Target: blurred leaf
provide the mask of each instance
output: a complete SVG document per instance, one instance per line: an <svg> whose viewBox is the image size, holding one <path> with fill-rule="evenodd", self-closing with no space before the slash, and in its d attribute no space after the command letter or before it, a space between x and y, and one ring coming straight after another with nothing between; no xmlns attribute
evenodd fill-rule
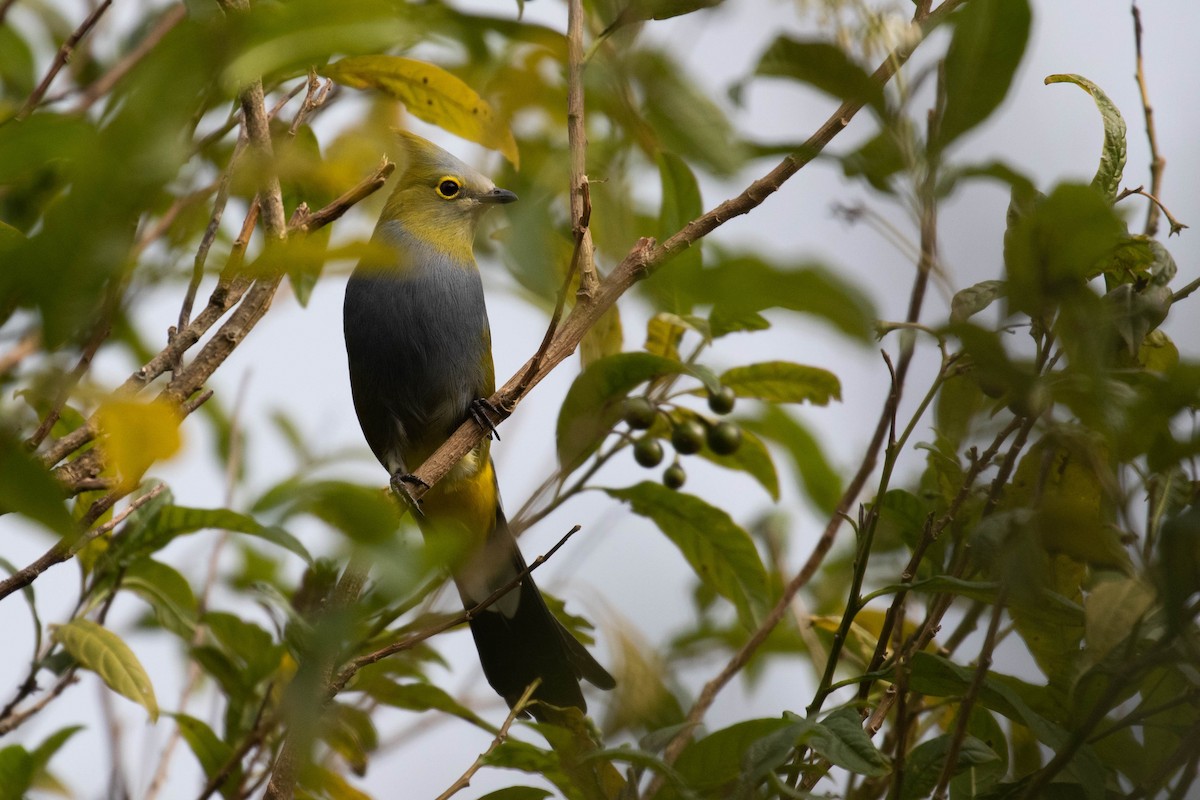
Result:
<svg viewBox="0 0 1200 800"><path fill-rule="evenodd" d="M366 773L369 757L378 747L378 734L371 716L366 710L335 702L331 706L324 720L325 724L321 737L346 763L355 774L360 777Z"/></svg>
<svg viewBox="0 0 1200 800"><path fill-rule="evenodd" d="M690 13L702 9L710 8L720 4L724 0L629 0L611 24L602 31L601 37L609 36L618 29L631 24L652 20L662 20Z"/></svg>
<svg viewBox="0 0 1200 800"><path fill-rule="evenodd" d="M765 600L767 583L765 569L749 535L731 519L725 511L710 505L699 498L669 489L657 483L643 482L625 489L604 489L610 496L629 503L635 513L651 519L680 550L700 580L734 604L743 625L752 630L755 616L752 606Z"/></svg>
<svg viewBox="0 0 1200 800"><path fill-rule="evenodd" d="M841 477L829 463L820 444L807 428L783 410L773 405L767 405L758 419L743 419L739 422L746 429L772 440L784 447L800 477L803 490L818 509L825 513L832 513L842 493Z"/></svg>
<svg viewBox="0 0 1200 800"><path fill-rule="evenodd" d="M730 314L715 307L710 314L708 321L711 338L720 338L732 333L757 331L770 329L770 322L760 314L754 311L737 314Z"/></svg>
<svg viewBox="0 0 1200 800"><path fill-rule="evenodd" d="M1097 662L1134 633L1142 619L1154 604L1155 594L1154 588L1138 578L1119 576L1109 580L1100 580L1089 591L1084 603L1087 650L1089 658Z"/></svg>
<svg viewBox="0 0 1200 800"><path fill-rule="evenodd" d="M541 788L518 786L512 786L492 792L479 798L479 800L543 800L552 796L551 792Z"/></svg>
<svg viewBox="0 0 1200 800"><path fill-rule="evenodd" d="M1168 626L1171 631L1178 632L1193 621L1187 610L1187 603L1196 592L1200 592L1200 503L1195 503L1185 510L1173 516L1163 523L1157 543L1157 574Z"/></svg>
<svg viewBox="0 0 1200 800"><path fill-rule="evenodd" d="M755 744L776 733L793 727L788 721L779 718L747 720L714 732L688 745L684 750L675 764L675 768L693 790L709 794L736 781L741 774L744 754L748 753Z"/></svg>
<svg viewBox="0 0 1200 800"><path fill-rule="evenodd" d="M955 30L945 60L945 82L946 106L938 129L937 148L943 149L960 136L984 121L1000 104L1007 94L1015 73L1024 53L1029 35L1031 16L1028 0L973 0L953 16Z"/></svg>
<svg viewBox="0 0 1200 800"><path fill-rule="evenodd" d="M46 770L49 762L68 740L72 738L75 734L84 729L83 725L72 725L59 729L50 735L30 753L35 777ZM0 787L4 784L0 779Z"/></svg>
<svg viewBox="0 0 1200 800"><path fill-rule="evenodd" d="M1028 213L1019 215L1005 233L1004 253L1011 306L1028 314L1041 315L1062 300L1082 291L1087 280L1098 272L1125 235L1125 226L1108 202L1091 186L1060 184Z"/></svg>
<svg viewBox="0 0 1200 800"><path fill-rule="evenodd" d="M172 715L182 737L196 757L206 777L211 780L225 765L233 754L233 747L219 738L205 722L185 714L179 713ZM241 770L240 765L235 765L226 784L236 787Z"/></svg>
<svg viewBox="0 0 1200 800"><path fill-rule="evenodd" d="M494 734L497 730L494 726L464 706L439 687L426 683L411 683L401 684L385 678L371 679L365 686L354 685L354 689L361 689L379 702L389 706L415 712L435 710L460 718L484 730Z"/></svg>
<svg viewBox="0 0 1200 800"><path fill-rule="evenodd" d="M79 534L75 522L65 505L65 496L61 486L29 453L24 444L0 429L0 473L5 477L0 482L0 515L14 511L39 523L60 536L73 537Z"/></svg>
<svg viewBox="0 0 1200 800"><path fill-rule="evenodd" d="M580 344L581 363L584 368L601 359L622 352L624 345L623 328L618 304L614 304L608 308L588 330Z"/></svg>
<svg viewBox="0 0 1200 800"><path fill-rule="evenodd" d="M664 151L657 154L657 159L662 190L662 199L656 235L659 241L663 241L702 214L704 209L699 185L695 176L684 160L673 153ZM656 308L680 314L688 314L692 312L689 287L695 283L703 266L701 243L697 242L680 252L663 268L657 270L640 283L640 287L651 296Z"/></svg>
<svg viewBox="0 0 1200 800"><path fill-rule="evenodd" d="M828 42L801 42L786 36L779 36L761 57L755 71L759 75L787 77L806 83L838 100L869 106L881 116L886 113L883 89L862 66L850 59L843 48Z"/></svg>
<svg viewBox="0 0 1200 800"><path fill-rule="evenodd" d="M646 339L643 347L646 352L674 360L681 360L678 348L684 334L689 330L699 333L707 342L710 338L708 334L709 323L702 318L682 316L668 312L658 312L647 323Z"/></svg>
<svg viewBox="0 0 1200 800"><path fill-rule="evenodd" d="M562 405L557 422L556 437L559 462L564 471L570 472L584 462L599 446L621 417L623 399L637 385L658 377L681 374L690 374L710 384L714 382L713 377L703 369L647 353L631 352L618 354L593 362L573 382Z"/></svg>
<svg viewBox="0 0 1200 800"><path fill-rule="evenodd" d="M401 508L391 495L377 489L340 481L300 482L280 484L255 503L254 510L260 512L282 507L286 518L300 514L310 514L339 530L352 540L367 543L387 541L393 537L401 524Z"/></svg>
<svg viewBox="0 0 1200 800"><path fill-rule="evenodd" d="M864 177L875 190L889 194L895 193L890 178L908 168L912 161L917 146L909 126L900 120L886 126L860 147L842 158L843 173L849 178Z"/></svg>
<svg viewBox="0 0 1200 800"><path fill-rule="evenodd" d="M1098 86L1084 77L1073 74L1055 74L1045 78L1045 84L1064 83L1075 84L1091 95L1101 114L1104 130L1104 139L1099 168L1090 185L1111 201L1116 199L1122 177L1126 159L1126 124L1119 110Z"/></svg>
<svg viewBox="0 0 1200 800"><path fill-rule="evenodd" d="M148 676L132 650L114 633L92 621L77 617L66 624L54 628L54 637L82 667L99 675L112 690L141 705L146 709L152 722L158 718L158 708L153 687Z"/></svg>
<svg viewBox="0 0 1200 800"><path fill-rule="evenodd" d="M640 109L657 136L658 151L673 152L693 165L701 165L717 175L730 175L744 163L744 149L737 131L722 108L711 100L709 93L696 84L667 52L642 49L622 52L622 66L635 74L642 94Z"/></svg>
<svg viewBox="0 0 1200 800"><path fill-rule="evenodd" d="M1005 282L1000 280L986 280L956 292L952 298L950 319L952 323L964 322L971 317L984 310L996 300L1006 296L1007 290Z"/></svg>
<svg viewBox="0 0 1200 800"><path fill-rule="evenodd" d="M150 605L159 624L186 641L190 641L195 629L197 609L196 599L186 578L172 567L149 558L144 558L136 561L126 569L121 579L121 588L135 593Z"/></svg>
<svg viewBox="0 0 1200 800"><path fill-rule="evenodd" d="M426 62L391 55L369 55L344 58L323 68L321 73L341 84L360 89L375 88L403 102L411 114L456 135L502 153L514 167L518 166L519 154L516 142L506 123L499 119L490 105L463 81L440 67Z"/></svg>
<svg viewBox="0 0 1200 800"><path fill-rule="evenodd" d="M833 373L820 368L780 361L772 361L731 368L720 376L721 384L732 389L738 397L753 398L775 403L810 403L816 405L827 405L830 399L841 400L840 382Z"/></svg>
<svg viewBox="0 0 1200 800"><path fill-rule="evenodd" d="M714 305L713 314L729 318L739 318L771 308L780 308L813 315L829 323L846 335L864 343L874 342L874 324L877 316L870 300L855 287L835 276L833 271L818 265L781 265L768 262L756 256L726 254L718 252L717 264L702 271L694 288L694 302Z"/></svg>
<svg viewBox="0 0 1200 800"><path fill-rule="evenodd" d="M851 771L858 775L869 777L879 777L887 774L891 771L887 758L878 750L862 727L862 719L855 708L844 707L829 714L816 725L806 740L810 747L835 765ZM786 716L798 719L790 714Z"/></svg>
<svg viewBox="0 0 1200 800"><path fill-rule="evenodd" d="M23 800L27 791L31 785L34 773L34 765L32 757L21 745L10 745L0 750L0 800Z"/></svg>
<svg viewBox="0 0 1200 800"><path fill-rule="evenodd" d="M258 625L226 612L210 611L204 614L202 621L225 652L236 659L242 682L248 686L254 686L278 672L285 649L274 640L273 636Z"/></svg>
<svg viewBox="0 0 1200 800"><path fill-rule="evenodd" d="M0 28L0 96L7 96L13 98L24 97L31 93L34 87L34 60L31 48L22 36L9 24L2 24ZM3 113L4 109L0 106L0 115L7 116Z"/></svg>
<svg viewBox="0 0 1200 800"><path fill-rule="evenodd" d="M904 800L921 800L929 796L936 785L949 754L952 736L943 735L917 745L908 756L903 787L900 797ZM973 736L966 736L961 743L952 772L955 776L971 768L997 761L1001 758L987 745Z"/></svg>
<svg viewBox="0 0 1200 800"><path fill-rule="evenodd" d="M282 528L265 526L249 516L226 509L199 509L173 505L168 496L160 495L129 518L126 523L124 534L117 539L111 557L120 561L131 561L140 556L156 552L176 537L206 529L227 530L246 534L275 544L297 555L307 563L312 563L312 558L304 546L293 536Z"/></svg>
<svg viewBox="0 0 1200 800"><path fill-rule="evenodd" d="M179 427L182 419L178 411L164 402L145 402L111 399L101 405L95 414L96 424L102 434L106 457L106 468L116 473L123 488L129 491L140 481L143 475L155 462L169 458L179 450L181 443Z"/></svg>

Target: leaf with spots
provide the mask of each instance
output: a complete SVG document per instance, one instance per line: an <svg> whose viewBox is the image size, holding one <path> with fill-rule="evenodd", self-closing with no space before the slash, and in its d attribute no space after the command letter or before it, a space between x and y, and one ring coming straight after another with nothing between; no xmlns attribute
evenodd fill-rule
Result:
<svg viewBox="0 0 1200 800"><path fill-rule="evenodd" d="M446 70L431 63L391 55L368 55L344 58L323 68L323 74L338 83L358 89L374 88L403 102L410 113L422 120L468 140L500 152L516 167L520 160L514 136L506 123L498 118L490 105L466 83Z"/></svg>

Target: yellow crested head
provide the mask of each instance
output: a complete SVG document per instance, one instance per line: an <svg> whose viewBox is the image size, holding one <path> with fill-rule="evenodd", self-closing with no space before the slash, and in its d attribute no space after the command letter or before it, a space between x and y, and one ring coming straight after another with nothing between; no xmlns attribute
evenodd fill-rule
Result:
<svg viewBox="0 0 1200 800"><path fill-rule="evenodd" d="M404 131L397 131L402 148L398 181L386 203L380 221L381 225L390 222L398 223L405 234L438 251L444 252L460 263L473 263L473 244L476 226L483 213L493 206L515 201L518 197L510 191L497 188L491 180L459 159L420 136Z"/></svg>

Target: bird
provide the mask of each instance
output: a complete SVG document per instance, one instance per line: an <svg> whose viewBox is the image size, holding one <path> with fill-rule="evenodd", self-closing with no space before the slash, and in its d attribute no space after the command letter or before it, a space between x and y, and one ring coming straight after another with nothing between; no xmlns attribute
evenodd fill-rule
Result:
<svg viewBox="0 0 1200 800"><path fill-rule="evenodd" d="M399 131L402 167L372 235L372 245L352 273L345 291L343 321L353 403L365 440L398 489L421 481L410 474L469 417L490 429L486 399L496 390L491 339L482 283L473 248L477 223L490 208L516 201L518 197L430 141L407 131ZM605 690L615 687L615 679L553 615L530 574L524 574L518 586L483 611L470 616L469 624L487 682L513 708L535 680L541 681L530 697L543 704L586 712L581 679ZM495 469L490 454L491 432L422 497L415 516L426 541L448 537L461 554L450 570L464 607L471 609L525 572L526 565L502 509ZM539 703L531 704L532 715L543 719Z"/></svg>

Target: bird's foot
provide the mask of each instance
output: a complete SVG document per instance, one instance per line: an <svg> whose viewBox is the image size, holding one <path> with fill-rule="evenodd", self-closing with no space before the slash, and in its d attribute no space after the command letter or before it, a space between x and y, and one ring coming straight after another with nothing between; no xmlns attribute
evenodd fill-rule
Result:
<svg viewBox="0 0 1200 800"><path fill-rule="evenodd" d="M421 500L413 495L413 487L420 487L427 491L431 488L429 484L414 474L408 473L398 473L392 476L390 483L393 491L399 496L406 501L416 518L424 515L421 509Z"/></svg>
<svg viewBox="0 0 1200 800"><path fill-rule="evenodd" d="M480 428L486 432L490 438L494 437L497 442L501 440L494 419L501 422L507 415L487 398L477 398L470 403L469 411L472 418Z"/></svg>

